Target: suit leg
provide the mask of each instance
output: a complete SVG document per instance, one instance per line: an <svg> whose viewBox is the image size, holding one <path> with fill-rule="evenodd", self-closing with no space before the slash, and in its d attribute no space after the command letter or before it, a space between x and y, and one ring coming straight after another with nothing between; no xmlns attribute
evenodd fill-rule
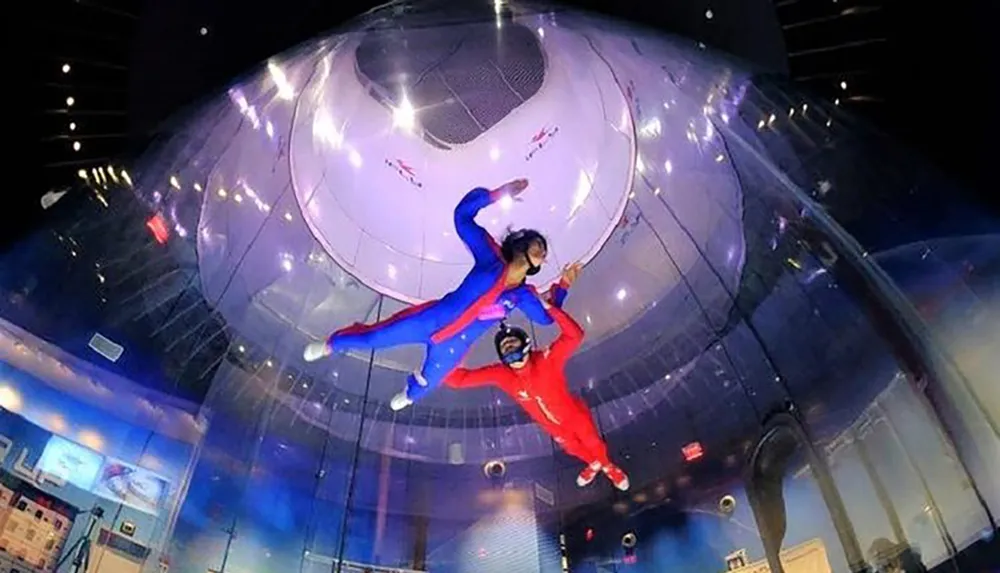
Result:
<svg viewBox="0 0 1000 573"><path fill-rule="evenodd" d="M584 463L589 465L596 460L589 448L579 438L575 432L571 427L563 426L558 426L547 430L552 436L554 441L569 455L578 459Z"/></svg>
<svg viewBox="0 0 1000 573"><path fill-rule="evenodd" d="M578 413L569 423L576 438L586 450L591 462L595 460L606 466L611 463L607 452L607 447L601 435L594 422L592 413L583 401L579 397L574 397L574 402Z"/></svg>
<svg viewBox="0 0 1000 573"><path fill-rule="evenodd" d="M369 325L353 325L334 332L328 339L328 345L335 350L360 349L382 349L406 344L425 343L432 333L434 325L428 312L432 307L432 303L425 304L404 309L385 319Z"/></svg>
<svg viewBox="0 0 1000 573"><path fill-rule="evenodd" d="M456 342L454 338L437 344L428 344L426 348L426 354L424 362L419 373L412 374L408 377L406 392L408 398L415 402L429 392L441 385L447 375L459 366L468 349L463 345Z"/></svg>

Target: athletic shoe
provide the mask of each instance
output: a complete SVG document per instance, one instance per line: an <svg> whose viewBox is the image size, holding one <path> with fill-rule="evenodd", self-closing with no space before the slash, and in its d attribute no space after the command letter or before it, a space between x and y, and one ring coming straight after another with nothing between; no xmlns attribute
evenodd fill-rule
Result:
<svg viewBox="0 0 1000 573"><path fill-rule="evenodd" d="M625 472L615 465L609 465L602 468L606 476L616 488L622 491L627 491L629 488L629 481Z"/></svg>
<svg viewBox="0 0 1000 573"><path fill-rule="evenodd" d="M390 406L393 411L399 411L404 409L412 404L413 402L407 395L405 390L393 396L390 402Z"/></svg>
<svg viewBox="0 0 1000 573"><path fill-rule="evenodd" d="M601 464L594 462L583 469L579 474L576 480L577 485L580 487L584 487L592 483L598 473L601 469Z"/></svg>

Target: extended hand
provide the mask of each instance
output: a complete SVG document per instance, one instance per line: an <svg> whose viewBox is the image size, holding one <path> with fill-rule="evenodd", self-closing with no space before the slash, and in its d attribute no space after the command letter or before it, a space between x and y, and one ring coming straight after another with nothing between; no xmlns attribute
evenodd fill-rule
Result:
<svg viewBox="0 0 1000 573"><path fill-rule="evenodd" d="M561 280L568 287L572 285L578 277L582 269L582 265L579 263L574 263L564 267L561 274Z"/></svg>
<svg viewBox="0 0 1000 573"><path fill-rule="evenodd" d="M503 193L515 199L526 190L529 184L528 180L525 178L519 178L505 183L500 189Z"/></svg>

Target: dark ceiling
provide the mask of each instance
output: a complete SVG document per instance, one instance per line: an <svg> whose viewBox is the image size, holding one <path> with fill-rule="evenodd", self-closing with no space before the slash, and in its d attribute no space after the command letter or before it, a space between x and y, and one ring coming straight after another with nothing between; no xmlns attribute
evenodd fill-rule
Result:
<svg viewBox="0 0 1000 573"><path fill-rule="evenodd" d="M160 122L256 63L375 5L375 1L329 2L298 0L277 4L182 0L53 0L31 4L12 21L13 61L25 88L15 91L8 112L15 127L14 173L29 173L8 195L15 197L0 228L0 246L36 227L44 215L39 197L72 181L79 168L100 164L143 147L146 134ZM661 4L632 0L573 0L572 4L692 36L772 68L783 65L781 39L787 48L787 68L792 79L820 95L841 99L842 104L917 148L976 191L986 188L986 131L993 125L991 109L975 103L981 70L995 69L995 50L986 49L987 34L982 0L948 3L897 3L890 0L707 0ZM974 121L958 119L969 111L986 115ZM781 34L771 33L776 12ZM75 105L67 107L65 98L73 96Z"/></svg>

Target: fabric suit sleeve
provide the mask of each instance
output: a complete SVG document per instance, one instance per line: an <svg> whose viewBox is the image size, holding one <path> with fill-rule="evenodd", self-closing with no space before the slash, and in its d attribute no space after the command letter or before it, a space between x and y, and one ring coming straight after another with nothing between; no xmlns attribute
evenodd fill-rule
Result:
<svg viewBox="0 0 1000 573"><path fill-rule="evenodd" d="M543 325L550 325L555 322L547 307L561 308L568 292L566 284L562 280L554 285L545 294L541 294L532 286L528 286L531 295L525 297L520 301L518 306L522 311L533 323Z"/></svg>
<svg viewBox="0 0 1000 573"><path fill-rule="evenodd" d="M510 375L508 370L503 364L495 364L474 369L460 368L456 368L445 378L444 382L446 386L456 389L479 387L487 385L497 385L502 386L506 382Z"/></svg>
<svg viewBox="0 0 1000 573"><path fill-rule="evenodd" d="M479 211L499 199L500 195L494 191L483 188L476 188L466 194L456 207L454 213L454 223L457 234L471 252L476 263L496 260L500 255L500 250L494 238L474 220Z"/></svg>
<svg viewBox="0 0 1000 573"><path fill-rule="evenodd" d="M560 308L553 306L548 310L555 322L559 325L561 332L560 336L552 344L549 349L549 359L564 363L576 350L580 345L584 338L584 331L580 326L570 315Z"/></svg>

